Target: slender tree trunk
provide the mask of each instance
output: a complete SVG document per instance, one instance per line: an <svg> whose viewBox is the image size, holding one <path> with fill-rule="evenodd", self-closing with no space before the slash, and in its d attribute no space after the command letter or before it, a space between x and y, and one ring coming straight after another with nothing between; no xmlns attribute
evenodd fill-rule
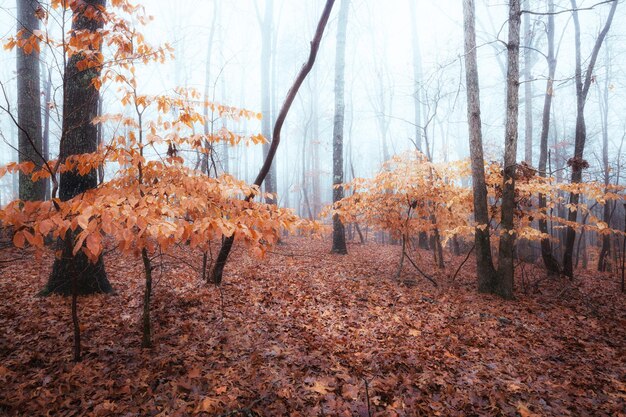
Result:
<svg viewBox="0 0 626 417"><path fill-rule="evenodd" d="M622 245L621 279L621 283L620 288L623 294L626 290L625 272L626 260L626 203L623 203L624 213L624 233Z"/></svg>
<svg viewBox="0 0 626 417"><path fill-rule="evenodd" d="M530 22L530 15L526 12L523 16L524 46L524 52L523 50L524 62L523 78L524 80L524 101L525 123L525 161L531 166L533 166L533 87L531 71L533 64L533 50L531 49L534 37ZM528 11L529 0L524 0L524 9Z"/></svg>
<svg viewBox="0 0 626 417"><path fill-rule="evenodd" d="M478 281L478 291L483 292L491 292L495 291L496 273L493 264L491 252L488 205L487 200L487 192L484 169L484 163L481 124L480 99L476 48L475 7L474 0L463 0L464 28L465 40L464 44L466 75L468 126L472 176L473 182L474 212L474 219L477 224L475 231L476 258Z"/></svg>
<svg viewBox="0 0 626 417"><path fill-rule="evenodd" d="M262 123L262 133L269 142L272 138L271 125L272 121L271 110L271 87L270 82L272 54L272 38L273 26L274 4L274 0L266 0L264 15L262 22L261 32L261 83L262 111L263 116ZM265 192L273 194L273 198L265 199L269 203L276 203L276 194L277 190L276 181L276 164L272 164L264 182ZM270 142L263 144L263 149L264 157L267 158L270 146Z"/></svg>
<svg viewBox="0 0 626 417"><path fill-rule="evenodd" d="M501 224L501 229L498 264L498 281L497 293L504 298L509 299L513 298L514 276L514 254L516 235L514 224L515 196L515 186L517 162L516 157L518 137L519 67L520 21L520 0L509 0L509 26L507 78L507 114L504 161L504 171L502 187Z"/></svg>
<svg viewBox="0 0 626 417"><path fill-rule="evenodd" d="M415 144L418 151L422 152L421 111L420 84L422 75L421 72L421 57L419 45L419 40L417 26L417 0L408 0L410 5L411 27L412 42L413 62L413 86L414 90L413 94L414 114L415 136Z"/></svg>
<svg viewBox="0 0 626 417"><path fill-rule="evenodd" d="M600 104L602 127L602 156L605 192L607 192L610 181L610 170L608 152L608 120L609 98L610 68L611 69L608 45L605 49L606 56L605 63L607 69L602 92L599 102ZM610 246L611 235L607 234L601 234L602 244L598 260L597 270L603 272L609 270L609 263L607 260L610 254ZM610 228L611 216L611 206L610 201L606 201L603 208L603 220Z"/></svg>
<svg viewBox="0 0 626 417"><path fill-rule="evenodd" d="M101 67L96 66L80 71L76 65L84 58L80 53L72 56L67 64L64 76L64 87L63 123L59 157L62 161L71 155L95 152L97 148L97 127L91 123L97 114L99 93L92 84L93 79L100 76ZM73 257L70 246L69 254L65 253L63 257L54 261L52 272L47 284L42 293L46 294L55 293L67 295L71 294L72 280L76 279L78 294L109 293L113 291L106 275L102 256L93 264L81 250ZM72 27L74 31L85 31L96 32L102 29L104 21L100 11L106 4L106 0L85 0L73 6L74 17ZM89 190L97 187L97 171L93 170L85 175L79 175L76 171L65 172L60 175L59 197L63 201L69 200ZM80 230L69 232L64 239L73 239ZM68 245L62 244L63 250L67 252Z"/></svg>
<svg viewBox="0 0 626 417"><path fill-rule="evenodd" d="M347 25L350 0L341 0L338 24L336 50L335 73L335 113L333 135L333 204L338 202L344 197L344 191L342 186L344 177L343 166L343 147L345 104L345 58ZM345 229L339 217L336 213L333 217L333 229L332 252L340 254L347 254L345 234Z"/></svg>
<svg viewBox="0 0 626 417"><path fill-rule="evenodd" d="M548 78L546 83L546 87L542 117L542 127L540 139L540 151L538 169L540 177L547 177L548 140L550 129L550 118L552 103L556 65L554 38L555 34L554 11L554 0L549 0L548 5L548 20L546 29L548 44ZM558 275L560 272L560 267L556 259L553 254L552 243L548 237L541 240L541 253L544 264L549 275ZM546 219L540 218L538 222L539 231L548 235L548 224ZM539 210L545 211L547 205L546 196L540 193L539 196Z"/></svg>
<svg viewBox="0 0 626 417"><path fill-rule="evenodd" d="M576 0L570 0L571 4L575 29L575 39L576 61L575 76L577 108L574 157L567 162L571 168L571 183L576 184L582 182L582 172L586 165L584 158L584 151L586 139L586 127L584 111L589 88L592 82L593 72L599 51L611 25L619 1L614 0L604 27L596 40L584 78L582 74L581 33ZM563 273L573 279L573 256L576 233L575 228L567 227L565 242L565 249L563 257ZM570 193L569 204L574 207L578 207L579 199L579 193ZM576 222L578 211L569 210L567 218L571 222Z"/></svg>
<svg viewBox="0 0 626 417"><path fill-rule="evenodd" d="M46 73L47 73L44 91L44 102L43 106L44 110L43 117L44 117L43 122L42 149L44 159L48 161L50 157L49 145L50 119L50 107L52 84L52 77L50 68L46 67ZM45 199L49 200L51 196L51 183L50 179L44 179L44 191Z"/></svg>
<svg viewBox="0 0 626 417"><path fill-rule="evenodd" d="M312 78L313 87L311 103L312 123L312 135L310 144L311 150L310 172L312 188L312 194L311 199L313 218L317 218L321 210L321 190L320 179L321 175L320 160L320 149L321 145L319 129L319 92L318 73L317 69L313 69Z"/></svg>
<svg viewBox="0 0 626 417"><path fill-rule="evenodd" d="M203 127L203 132L206 137L213 133L213 114L209 115L209 108L208 103L210 100L210 92L211 74L212 54L218 11L218 0L213 0L213 12L211 24L209 30L209 37L207 43L205 69L204 91L203 98L206 103L203 107L203 117L205 120ZM204 148L205 153L201 155L200 170L210 176L211 168L209 161L209 157L213 158L213 151L214 153L213 143L205 139Z"/></svg>
<svg viewBox="0 0 626 417"><path fill-rule="evenodd" d="M415 130L415 145L418 151L423 152L422 145L422 131L421 102L420 85L422 76L421 71L421 57L419 45L419 40L417 22L417 0L408 0L410 6L411 26L413 61L413 89L414 120ZM419 232L418 246L423 249L429 250L428 237L425 232Z"/></svg>
<svg viewBox="0 0 626 417"><path fill-rule="evenodd" d="M152 341L151 336L152 332L151 328L150 309L150 304L152 292L152 268L151 261L145 248L142 248L142 258L144 266L145 278L145 283L143 303L142 322L142 348L148 348L152 347Z"/></svg>
<svg viewBox="0 0 626 417"><path fill-rule="evenodd" d="M39 52L28 43L23 47L17 48L17 81L18 103L17 109L19 126L18 133L19 162L34 162L36 169L40 169L43 163L40 80ZM24 39L30 38L35 30L39 30L39 20L35 12L42 7L38 0L17 0L17 36ZM20 200L41 201L45 199L45 185L44 181L33 182L30 176L19 172L19 196Z"/></svg>

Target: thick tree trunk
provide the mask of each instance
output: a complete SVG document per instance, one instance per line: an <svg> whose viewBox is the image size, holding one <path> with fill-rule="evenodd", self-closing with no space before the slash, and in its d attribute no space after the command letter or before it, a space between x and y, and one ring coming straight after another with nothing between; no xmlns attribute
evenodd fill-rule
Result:
<svg viewBox="0 0 626 417"><path fill-rule="evenodd" d="M548 41L548 54L547 58L549 71L546 86L542 119L542 127L540 139L540 151L538 169L540 177L547 177L548 141L550 126L550 118L552 103L556 65L554 38L555 34L554 14L554 0L549 0L548 7L547 37ZM560 272L560 267L556 259L553 254L552 244L550 238L545 238L541 240L541 253L544 264L549 275L558 275ZM540 232L548 234L548 224L546 219L539 218L538 223ZM539 193L539 209L545 211L547 204L545 195Z"/></svg>
<svg viewBox="0 0 626 417"><path fill-rule="evenodd" d="M342 199L344 195L344 190L342 186L344 177L343 166L343 147L345 104L345 61L346 39L347 23L350 0L341 0L338 24L336 50L335 73L335 111L333 135L333 203L336 203ZM338 215L336 213L333 217L333 228L332 253L347 254L345 234L345 229Z"/></svg>
<svg viewBox="0 0 626 417"><path fill-rule="evenodd" d="M474 212L474 219L477 224L475 231L476 258L478 281L478 291L483 292L491 292L495 291L496 273L493 264L491 252L488 205L487 200L487 191L485 179L481 123L479 86L476 46L475 15L475 5L474 0L463 0L464 24L464 30L465 40L464 44L466 75L468 126L472 176L473 182Z"/></svg>
<svg viewBox="0 0 626 417"><path fill-rule="evenodd" d="M570 0L573 12L573 18L575 29L575 40L576 58L575 81L576 86L577 108L574 157L569 162L571 169L571 183L580 183L582 179L582 172L585 167L584 152L586 137L586 126L584 113L587 96L593 77L593 72L599 51L611 25L619 1L614 0L606 22L595 43L584 79L582 73L581 40L581 33L576 0ZM563 273L573 279L573 260L576 231L571 227L567 227L565 242L565 249L563 257ZM577 207L579 202L579 194L571 192L569 202L573 207ZM571 222L576 222L578 211L569 210L567 218Z"/></svg>
<svg viewBox="0 0 626 417"><path fill-rule="evenodd" d="M64 160L71 155L95 152L97 148L97 127L91 123L98 111L99 92L92 86L92 80L100 75L101 67L93 67L80 71L76 64L83 59L82 54L76 54L69 59L64 76L64 95L62 135L60 145L60 159ZM107 278L102 257L101 255L96 263L91 263L81 250L73 257L67 245L62 245L64 253L60 259L56 259L48 282L42 294L54 293L67 295L71 294L71 281L75 278L78 294L106 293L113 292ZM86 0L77 4L73 9L74 17L72 29L76 31L84 30L95 32L102 28L103 20L100 11L106 4L106 0ZM63 201L69 200L89 190L97 187L97 171L93 170L85 175L80 175L76 172L63 172L60 177L59 197ZM64 239L74 239L79 230L73 233L69 232Z"/></svg>
<svg viewBox="0 0 626 417"><path fill-rule="evenodd" d="M513 298L514 274L514 254L516 235L514 224L515 196L515 185L517 162L516 157L518 137L519 67L520 19L520 0L509 0L509 26L507 78L507 114L504 161L504 171L502 187L501 224L501 229L498 264L498 278L497 293L504 298L509 299Z"/></svg>
<svg viewBox="0 0 626 417"><path fill-rule="evenodd" d="M39 63L39 52L28 43L25 47L17 48L17 64L18 120L18 138L19 162L33 162L39 170L43 162L41 111L40 70ZM17 0L17 26L18 36L26 39L30 38L35 30L39 30L39 20L35 12L42 7L38 0ZM30 175L19 173L19 196L20 200L41 201L45 199L45 181L32 182Z"/></svg>

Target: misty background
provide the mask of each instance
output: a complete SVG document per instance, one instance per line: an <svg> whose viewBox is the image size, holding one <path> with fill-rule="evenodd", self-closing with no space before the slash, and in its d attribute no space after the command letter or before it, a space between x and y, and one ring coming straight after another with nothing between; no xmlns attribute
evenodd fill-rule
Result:
<svg viewBox="0 0 626 417"><path fill-rule="evenodd" d="M346 106L344 178L373 176L390 156L415 148L416 132L413 97L419 94L421 141L429 140L432 159L436 162L460 160L469 157L466 114L462 5L460 0L352 0L349 11L346 56ZM140 30L151 44L170 43L176 57L162 65L138 66L139 91L143 94L172 93L176 87L191 87L203 92L208 84L210 101L261 112L261 43L266 0L214 0L192 1L151 0L138 2L154 20ZM295 208L302 217L317 216L323 207L332 201L332 131L334 112L334 62L338 7L333 11L314 69L305 82L287 119L276 159L279 205ZM601 150L603 90L608 85L608 108L609 156L614 175L613 183L619 182L622 145L626 129L626 9L620 4L596 65L586 108L588 138L585 156L591 165L584 178L600 179L602 168ZM504 138L507 17L508 5L500 0L477 0L478 61L486 159L501 161ZM273 12L270 80L272 124L288 89L309 53L309 43L325 2L320 0L273 0ZM551 169L561 178L567 178L566 162L572 155L576 110L574 75L574 29L570 11L556 15L557 68L549 145ZM538 163L541 114L547 74L545 16L547 1L530 0L521 7L539 13L530 15L530 32L522 31L522 42L530 40L530 79L520 86L520 101L525 100L525 83L531 83L533 135L532 167ZM252 183L262 163L262 146L242 145L231 147L217 146L219 169ZM588 0L579 2L581 21L584 68L611 5ZM17 129L5 111L0 113L0 165L17 160ZM15 50L0 50L0 80L5 87L10 108L16 109L16 83ZM3 40L15 34L15 1L0 0L0 36ZM42 51L42 78L51 74L53 95L63 78L52 53ZM0 197L2 205L18 196L17 174L0 178ZM50 141L51 159L57 155L61 121L58 104L51 112ZM123 111L114 87L102 89L103 113ZM227 127L237 133L261 133L260 120L229 122ZM525 160L525 106L520 102L520 129L518 161ZM570 1L556 1L556 12L570 10ZM522 47L520 63L523 75L525 61ZM196 157L184 154L192 167ZM105 141L112 136L105 126ZM305 198L311 201L305 209Z"/></svg>

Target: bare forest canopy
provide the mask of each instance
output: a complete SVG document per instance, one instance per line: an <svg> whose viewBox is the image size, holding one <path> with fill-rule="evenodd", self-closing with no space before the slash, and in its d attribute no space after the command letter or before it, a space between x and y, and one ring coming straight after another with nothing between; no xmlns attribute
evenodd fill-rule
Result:
<svg viewBox="0 0 626 417"><path fill-rule="evenodd" d="M0 293L0 329L9 336L0 336L0 414L18 415L73 412L77 415L442 415L621 415L626 406L625 336L626 188L622 163L626 136L626 5L623 0L397 0L386 2L362 0L207 0L202 2L157 0L7 0L0 4ZM546 343L534 353L549 362L550 375L568 373L567 382L554 381L528 355L499 345L507 337L520 343L542 332ZM208 334L211 354L185 356L187 342L201 350L193 334ZM95 389L62 392L74 377ZM68 331L47 329L47 316L66 322ZM265 317L270 298L283 317ZM23 323L35 308L44 313L20 331ZM71 361L65 356L64 341L72 343ZM83 331L100 323L104 334ZM37 377L51 388L35 391ZM466 319L478 326L471 329L458 325ZM168 341L172 328L185 331ZM173 301L175 313L163 313ZM212 371L223 380L211 383Z"/></svg>

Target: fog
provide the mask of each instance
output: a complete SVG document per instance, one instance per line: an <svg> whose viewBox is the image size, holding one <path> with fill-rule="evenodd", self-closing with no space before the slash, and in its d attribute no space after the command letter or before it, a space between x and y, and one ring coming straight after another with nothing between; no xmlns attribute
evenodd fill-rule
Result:
<svg viewBox="0 0 626 417"><path fill-rule="evenodd" d="M428 137L434 162L467 159L468 147L463 59L463 20L460 0L394 0L384 1L352 0L349 11L346 56L345 178L373 176L387 157L415 148L414 92L419 91L422 133ZM142 93L168 93L180 86L205 90L207 82L211 101L262 112L261 73L261 45L265 4L264 0L196 1L145 0L138 2L154 20L141 29L150 44L170 43L174 49L174 60L138 68ZM330 19L315 67L300 92L287 119L276 161L279 203L305 216L302 189L311 192L313 216L332 200L332 131L334 112L334 67L337 6ZM588 136L585 154L592 167L584 173L589 179L601 175L601 143L600 90L608 78L610 163L617 168L626 125L623 115L626 111L626 41L626 7L619 4L613 25L600 53L586 107ZM477 18L479 69L486 159L501 161L504 138L507 5L503 1L477 0ZM310 42L324 2L318 0L274 0L270 81L272 123L296 74L308 55ZM575 121L574 34L570 1L557 0L555 21L558 61L550 141L552 164L560 167L572 154ZM547 72L545 22L546 2L533 0L521 8L540 13L531 15L531 34L533 51L531 68L533 137L532 166L537 166L540 125ZM262 146L236 146L226 150L218 146L220 169L251 182L262 164ZM583 58L585 66L598 33L606 21L609 5L581 0L580 11ZM7 112L0 111L0 164L16 160L17 129ZM15 50L0 50L0 80L6 88L8 104L15 110L16 106ZM3 0L0 4L0 35L4 41L15 33L15 1ZM103 113L120 111L115 89L105 86L102 91ZM0 179L0 195L3 203L17 196L15 176ZM60 114L53 112L50 141L51 158L58 150ZM51 52L41 54L44 66L51 68L53 85L59 87L62 78ZM256 120L227 126L239 133L261 133L261 122ZM524 160L524 106L520 104L520 134L518 160ZM412 31L415 26L419 47L418 60L414 57ZM415 80L415 64L419 65L419 79ZM524 101L524 85L520 86L520 99Z"/></svg>

